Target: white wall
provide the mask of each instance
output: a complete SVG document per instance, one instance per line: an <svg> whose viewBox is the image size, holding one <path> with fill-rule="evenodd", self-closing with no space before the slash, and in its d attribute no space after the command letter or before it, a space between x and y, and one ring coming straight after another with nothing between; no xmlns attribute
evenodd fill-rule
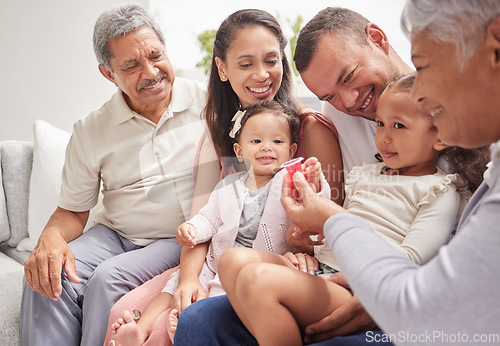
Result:
<svg viewBox="0 0 500 346"><path fill-rule="evenodd" d="M71 131L73 123L104 103L115 90L115 86L102 77L97 68L97 63L93 52L92 39L93 27L96 20L103 11L122 3L136 3L148 9L148 0L87 0L83 1L51 0L45 1L31 0L1 2L0 9L0 76L0 141L9 139L32 140L32 125L35 119L43 119L61 128Z"/></svg>

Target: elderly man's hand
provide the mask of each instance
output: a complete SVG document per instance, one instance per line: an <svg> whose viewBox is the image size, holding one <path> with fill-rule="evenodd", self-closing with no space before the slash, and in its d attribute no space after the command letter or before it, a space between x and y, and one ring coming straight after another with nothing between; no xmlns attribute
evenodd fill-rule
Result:
<svg viewBox="0 0 500 346"><path fill-rule="evenodd" d="M27 282L30 287L44 296L56 301L58 300L62 292L61 276L63 266L69 280L75 283L79 283L80 279L78 278L75 263L75 258L67 243L58 231L50 229L46 229L42 234L34 250L25 262L25 274Z"/></svg>
<svg viewBox="0 0 500 346"><path fill-rule="evenodd" d="M293 177L293 180L296 190L293 188L292 183L284 178L281 201L284 208L292 222L294 224L300 228L297 235L303 230L318 234L323 235L323 226L327 219L331 216L341 212L347 211L335 203L322 197L318 196L308 183L304 176L301 172L296 172Z"/></svg>

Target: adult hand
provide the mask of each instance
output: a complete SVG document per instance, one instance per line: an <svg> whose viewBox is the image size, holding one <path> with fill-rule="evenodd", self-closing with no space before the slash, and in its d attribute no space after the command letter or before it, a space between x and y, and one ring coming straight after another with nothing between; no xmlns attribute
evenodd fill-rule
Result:
<svg viewBox="0 0 500 346"><path fill-rule="evenodd" d="M305 173L306 179L314 190L318 193L321 189L321 175L322 171L321 164L316 157L309 157L304 163L302 168Z"/></svg>
<svg viewBox="0 0 500 346"><path fill-rule="evenodd" d="M55 229L47 228L41 235L35 248L26 261L24 269L27 282L30 287L44 296L56 301L58 300L62 292L61 277L62 268L63 266L69 280L74 283L78 283L81 281L78 277L75 265L75 257L60 232Z"/></svg>
<svg viewBox="0 0 500 346"><path fill-rule="evenodd" d="M371 330L378 329L377 325L363 307L355 294L350 301L319 321L310 325L305 328L305 341L308 343L314 343L330 339L337 336L342 336ZM330 276L328 280L344 286L349 286L341 272Z"/></svg>
<svg viewBox="0 0 500 346"><path fill-rule="evenodd" d="M288 228L285 234L285 240L289 246L307 254L314 256L314 246L325 244L322 239L316 238L316 241L310 237L317 234L313 232L301 231L297 226L293 225Z"/></svg>
<svg viewBox="0 0 500 346"><path fill-rule="evenodd" d="M303 253L298 253L294 254L290 252L286 252L284 256L291 261L292 264L299 270L305 273L309 273L313 276L318 269L318 261L316 258Z"/></svg>
<svg viewBox="0 0 500 346"><path fill-rule="evenodd" d="M171 307L176 310L180 313L186 308L193 303L199 300L201 300L207 297L205 290L201 284L198 278L194 279L187 279L182 281L179 285L173 296Z"/></svg>
<svg viewBox="0 0 500 346"><path fill-rule="evenodd" d="M323 238L323 226L327 219L331 216L341 212L347 211L335 203L322 197L318 196L308 183L304 176L301 172L296 172L293 177L293 181L300 197L298 200L291 183L288 179L283 179L283 185L281 201L284 208L292 222L301 229L298 234L305 231L320 234Z"/></svg>

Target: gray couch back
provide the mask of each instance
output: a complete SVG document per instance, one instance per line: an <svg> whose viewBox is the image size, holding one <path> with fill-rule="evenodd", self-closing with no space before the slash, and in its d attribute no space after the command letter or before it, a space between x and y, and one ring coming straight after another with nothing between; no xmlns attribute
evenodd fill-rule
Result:
<svg viewBox="0 0 500 346"><path fill-rule="evenodd" d="M0 166L1 170L0 179L0 244L5 243L11 247L16 247L21 240L28 236L28 212L29 198L30 180L33 158L33 143L20 141L4 141L0 143Z"/></svg>

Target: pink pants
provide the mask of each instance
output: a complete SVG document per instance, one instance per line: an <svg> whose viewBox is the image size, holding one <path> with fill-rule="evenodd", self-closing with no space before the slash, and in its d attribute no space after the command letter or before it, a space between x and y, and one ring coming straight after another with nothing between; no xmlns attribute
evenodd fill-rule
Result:
<svg viewBox="0 0 500 346"><path fill-rule="evenodd" d="M172 273L179 268L175 267L161 274L156 276L150 280L139 286L122 297L113 307L110 313L104 346L109 346L109 343L112 338L111 325L119 319L125 310L131 311L137 309L143 312L153 299L161 292ZM154 324L150 335L144 344L153 346L160 345L172 345L167 332L169 309L161 314Z"/></svg>

